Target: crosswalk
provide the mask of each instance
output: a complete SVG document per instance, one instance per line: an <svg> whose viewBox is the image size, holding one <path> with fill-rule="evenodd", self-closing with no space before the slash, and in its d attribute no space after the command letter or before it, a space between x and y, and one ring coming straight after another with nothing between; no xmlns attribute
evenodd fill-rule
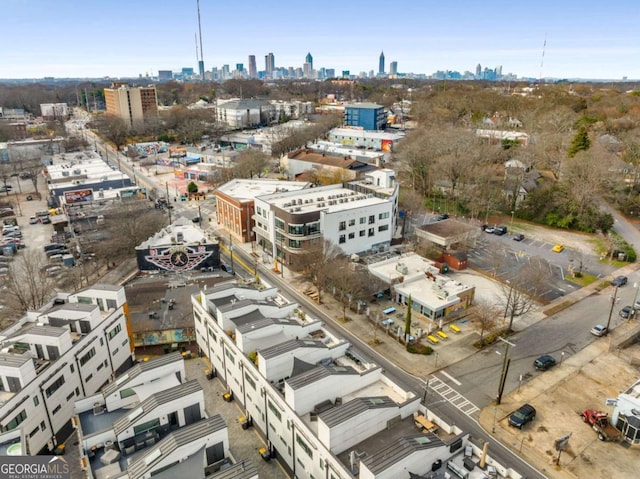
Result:
<svg viewBox="0 0 640 479"><path fill-rule="evenodd" d="M428 378L428 388L434 391L459 410L468 416L471 417L478 413L480 409L435 375L433 375Z"/></svg>

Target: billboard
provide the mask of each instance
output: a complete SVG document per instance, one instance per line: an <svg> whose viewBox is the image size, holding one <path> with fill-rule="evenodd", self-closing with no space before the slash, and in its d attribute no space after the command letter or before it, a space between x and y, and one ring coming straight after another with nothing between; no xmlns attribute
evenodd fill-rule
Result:
<svg viewBox="0 0 640 479"><path fill-rule="evenodd" d="M179 158L186 157L187 155L187 150L188 149L179 147L180 148L170 148L169 150L169 154L170 158Z"/></svg>
<svg viewBox="0 0 640 479"><path fill-rule="evenodd" d="M393 141L389 139L383 139L381 145L381 150L385 152L391 152L392 150L393 145Z"/></svg>
<svg viewBox="0 0 640 479"><path fill-rule="evenodd" d="M65 202L68 204L87 203L93 201L93 189L81 189L83 190L66 191L64 194Z"/></svg>

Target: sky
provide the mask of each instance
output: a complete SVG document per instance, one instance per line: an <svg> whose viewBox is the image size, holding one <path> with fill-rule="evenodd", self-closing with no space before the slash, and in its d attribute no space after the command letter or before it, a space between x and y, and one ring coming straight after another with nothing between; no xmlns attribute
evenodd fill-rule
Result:
<svg viewBox="0 0 640 479"><path fill-rule="evenodd" d="M640 10L629 0L598 1L594 0L539 0L535 2L492 0L321 0L242 0L228 1L200 0L203 51L206 71L229 63L232 71L238 62L248 69L248 55L256 55L258 70L265 70L265 54L274 52L276 67L302 67L308 52L312 54L314 68L334 68L339 75L344 69L354 74L378 70L379 53L384 50L387 72L391 61L398 61L398 72L430 74L439 70L475 71L477 63L492 69L501 64L503 73L532 78L640 79ZM180 71L181 67L193 67L197 72L196 37L198 30L196 0L0 0L2 35L0 39L0 78L87 77L128 77L157 74L158 70Z"/></svg>

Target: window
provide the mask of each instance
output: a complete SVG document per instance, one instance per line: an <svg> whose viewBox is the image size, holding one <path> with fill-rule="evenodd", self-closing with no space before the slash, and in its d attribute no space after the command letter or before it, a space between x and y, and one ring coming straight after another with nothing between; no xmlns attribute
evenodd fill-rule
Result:
<svg viewBox="0 0 640 479"><path fill-rule="evenodd" d="M17 426L27 419L27 415L25 410L23 410L19 413L7 424L6 429L8 431L15 429Z"/></svg>
<svg viewBox="0 0 640 479"><path fill-rule="evenodd" d="M92 347L86 354L81 357L79 361L81 366L84 366L91 358L95 356L96 352L95 351L95 347Z"/></svg>
<svg viewBox="0 0 640 479"><path fill-rule="evenodd" d="M119 324L115 327L110 331L109 330L108 336L109 340L110 340L118 334L121 330L121 325Z"/></svg>
<svg viewBox="0 0 640 479"><path fill-rule="evenodd" d="M71 363L70 368L71 373L74 373L75 372L75 368L73 364L72 365Z"/></svg>
<svg viewBox="0 0 640 479"><path fill-rule="evenodd" d="M57 405L59 406L56 406L56 408L54 408L52 412L54 415L61 410L61 405Z"/></svg>
<svg viewBox="0 0 640 479"><path fill-rule="evenodd" d="M122 346L125 346L128 342L128 338L124 338L126 339L122 342Z"/></svg>
<svg viewBox="0 0 640 479"><path fill-rule="evenodd" d="M382 225L378 227L378 230L379 232L383 231L387 231L389 229L389 225Z"/></svg>
<svg viewBox="0 0 640 479"><path fill-rule="evenodd" d="M66 399L68 403L72 398L73 398L75 394L73 393L75 392L71 392L67 397Z"/></svg>
<svg viewBox="0 0 640 479"><path fill-rule="evenodd" d="M340 235L339 238L339 244L344 244L346 242L345 235Z"/></svg>
<svg viewBox="0 0 640 479"><path fill-rule="evenodd" d="M274 221L276 229L280 229L283 230L284 228L285 222L278 218L275 218Z"/></svg>
<svg viewBox="0 0 640 479"><path fill-rule="evenodd" d="M252 377L250 375L246 374L245 375L245 379L248 384L255 390L256 388L256 384Z"/></svg>
<svg viewBox="0 0 640 479"><path fill-rule="evenodd" d="M62 386L65 382L64 376L61 376L53 382L45 391L47 397L49 397Z"/></svg>
<svg viewBox="0 0 640 479"><path fill-rule="evenodd" d="M270 400L268 400L268 407L271 412L281 421L282 420L281 416L281 412L276 408Z"/></svg>
<svg viewBox="0 0 640 479"><path fill-rule="evenodd" d="M42 432L43 431L46 429L46 425L44 421L43 420L40 424L40 428Z"/></svg>
<svg viewBox="0 0 640 479"><path fill-rule="evenodd" d="M289 247L293 248L298 249L302 247L302 241L298 240L289 239Z"/></svg>
<svg viewBox="0 0 640 479"><path fill-rule="evenodd" d="M375 215L370 215L369 217L368 224L374 224L375 222Z"/></svg>
<svg viewBox="0 0 640 479"><path fill-rule="evenodd" d="M36 406L36 408L39 404L39 398L38 396L34 396L33 398L34 406Z"/></svg>
<svg viewBox="0 0 640 479"><path fill-rule="evenodd" d="M368 237L370 237L374 236L375 232L375 229L373 228L369 228L368 233Z"/></svg>
<svg viewBox="0 0 640 479"><path fill-rule="evenodd" d="M359 219L359 223L361 224L365 224L366 222L366 217L362 217Z"/></svg>
<svg viewBox="0 0 640 479"><path fill-rule="evenodd" d="M37 427L29 433L29 438L33 438L38 432L39 431L39 427Z"/></svg>
<svg viewBox="0 0 640 479"><path fill-rule="evenodd" d="M87 375L86 382L88 382L92 379L93 375L91 373L88 377Z"/></svg>
<svg viewBox="0 0 640 479"><path fill-rule="evenodd" d="M359 233L359 237L364 237L366 233L365 230L360 230Z"/></svg>
<svg viewBox="0 0 640 479"><path fill-rule="evenodd" d="M104 346L104 339L102 337L98 340L100 341L100 346Z"/></svg>
<svg viewBox="0 0 640 479"><path fill-rule="evenodd" d="M134 426L134 435L135 435L157 428L160 424L160 420L161 419L157 418L150 421Z"/></svg>
<svg viewBox="0 0 640 479"><path fill-rule="evenodd" d="M348 234L348 239L350 239L350 240L355 238L355 233L352 232Z"/></svg>
<svg viewBox="0 0 640 479"><path fill-rule="evenodd" d="M120 391L120 395L121 399L123 399L132 396L136 394L133 388L125 388Z"/></svg>
<svg viewBox="0 0 640 479"><path fill-rule="evenodd" d="M389 218L389 212L384 212L386 213L380 213L378 216L378 217L380 220Z"/></svg>
<svg viewBox="0 0 640 479"><path fill-rule="evenodd" d="M341 221L339 224L339 231L344 231L346 228L346 223L345 221Z"/></svg>
<svg viewBox="0 0 640 479"><path fill-rule="evenodd" d="M311 458L313 457L312 454L311 448L306 444L299 434L296 434L296 441L299 446L305 451L307 455Z"/></svg>
<svg viewBox="0 0 640 479"><path fill-rule="evenodd" d="M235 359L234 357L229 350L225 348L225 356L229 359L231 363L235 365Z"/></svg>
<svg viewBox="0 0 640 479"><path fill-rule="evenodd" d="M98 371L100 371L104 366L103 362L102 364L101 362L100 365L95 369Z"/></svg>
<svg viewBox="0 0 640 479"><path fill-rule="evenodd" d="M120 348L116 348L112 351L114 352L112 353L114 356L118 353L119 349Z"/></svg>
<svg viewBox="0 0 640 479"><path fill-rule="evenodd" d="M215 341L213 342L217 342L217 339L212 329L209 326L208 330L209 336Z"/></svg>
<svg viewBox="0 0 640 479"><path fill-rule="evenodd" d="M351 227L355 225L355 219L350 219L349 222L349 226Z"/></svg>

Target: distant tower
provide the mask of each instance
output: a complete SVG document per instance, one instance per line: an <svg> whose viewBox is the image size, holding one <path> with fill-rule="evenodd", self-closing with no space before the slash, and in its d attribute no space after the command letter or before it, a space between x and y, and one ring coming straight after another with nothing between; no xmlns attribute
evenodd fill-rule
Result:
<svg viewBox="0 0 640 479"><path fill-rule="evenodd" d="M249 73L249 78L257 78L257 71L256 60L255 55L251 55L248 57Z"/></svg>
<svg viewBox="0 0 640 479"><path fill-rule="evenodd" d="M313 58L309 51L305 58L305 63L307 63L309 64L311 69L313 69Z"/></svg>
<svg viewBox="0 0 640 479"><path fill-rule="evenodd" d="M397 76L398 71L397 69L398 65L398 61L394 61L390 63L390 75L393 76Z"/></svg>
<svg viewBox="0 0 640 479"><path fill-rule="evenodd" d="M476 79L480 79L482 74L482 68L480 63L476 65L475 77Z"/></svg>
<svg viewBox="0 0 640 479"><path fill-rule="evenodd" d="M265 56L265 71L266 75L270 78L273 74L275 70L275 59L274 54L270 52L269 54Z"/></svg>
<svg viewBox="0 0 640 479"><path fill-rule="evenodd" d="M385 72L385 59L384 52L382 51L379 58L379 68L378 73L380 74L384 74Z"/></svg>
<svg viewBox="0 0 640 479"><path fill-rule="evenodd" d="M201 26L200 11L199 4L199 0L197 0L198 23L199 32L200 50L200 60L198 61L199 71L201 81L205 81L205 72L203 56L202 39Z"/></svg>

